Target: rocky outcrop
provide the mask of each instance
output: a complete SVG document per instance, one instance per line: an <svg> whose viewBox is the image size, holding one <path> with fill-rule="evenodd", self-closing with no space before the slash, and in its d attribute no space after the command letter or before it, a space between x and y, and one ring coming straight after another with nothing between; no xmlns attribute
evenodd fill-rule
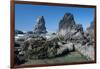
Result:
<svg viewBox="0 0 100 69"><path fill-rule="evenodd" d="M37 18L37 23L36 24L33 32L36 34L46 34L47 33L45 25L45 21L43 16L41 16Z"/></svg>
<svg viewBox="0 0 100 69"><path fill-rule="evenodd" d="M27 61L27 59L39 59L52 58L63 55L67 54L66 55L70 52L74 51L74 47L73 43L65 43L64 45L64 42L61 42L57 39L59 38L53 38L53 39L48 41L47 39L41 36L37 36L39 37L29 38L28 39L24 41L19 43L20 42L15 42L15 48L16 52L15 50L16 54L16 59L18 59L17 64L21 64L23 61Z"/></svg>
<svg viewBox="0 0 100 69"><path fill-rule="evenodd" d="M85 33L86 35L84 36L86 36L89 42L88 41L88 45L90 45L94 46L95 41L94 38L94 22L91 22L89 28L88 26Z"/></svg>
<svg viewBox="0 0 100 69"><path fill-rule="evenodd" d="M88 28L87 26L86 33L89 34L91 38L94 38L94 22L91 22L90 26Z"/></svg>
<svg viewBox="0 0 100 69"><path fill-rule="evenodd" d="M38 59L51 58L61 55L65 54L66 52L66 54L70 52L70 51L74 51L73 48L73 44L70 43L68 44L63 45L62 42L61 42L57 42L57 39L55 38L49 41L48 42L45 38L41 37L37 37L39 38L32 38L25 41L24 44L23 51L25 51L25 55L29 57L26 58L31 59ZM60 45L59 43L60 43L62 44Z"/></svg>
<svg viewBox="0 0 100 69"><path fill-rule="evenodd" d="M74 17L73 16L71 13L65 13L64 16L60 21L59 26L59 30L68 28L72 28L73 26L74 25L75 25Z"/></svg>
<svg viewBox="0 0 100 69"><path fill-rule="evenodd" d="M65 13L63 18L60 20L59 27L59 33L60 35L64 35L69 31L71 30L69 29L73 29L72 28L75 24L74 18L72 14L70 13Z"/></svg>
<svg viewBox="0 0 100 69"><path fill-rule="evenodd" d="M75 49L81 53L85 56L91 59L92 60L94 60L94 56L93 58L94 54L94 46L93 48L94 44L94 22L91 22L90 26L86 29L86 33L84 30L83 32L83 28L81 24L76 24L74 18L74 16L70 13L65 13L64 17L62 19L59 24L59 34L58 32L59 37L64 38L62 39L68 43L66 44L70 43L74 43L75 47ZM78 46L79 44L79 48Z"/></svg>
<svg viewBox="0 0 100 69"><path fill-rule="evenodd" d="M90 26L86 29L89 30L93 30L94 28L94 22L93 20L90 24Z"/></svg>
<svg viewBox="0 0 100 69"><path fill-rule="evenodd" d="M24 32L19 30L15 30L15 35L20 34L24 34Z"/></svg>
<svg viewBox="0 0 100 69"><path fill-rule="evenodd" d="M63 36L65 40L69 39L67 40L72 39L77 39L78 36L78 39L83 39L83 34L84 34L82 25L80 24L76 24L74 18L74 16L70 13L65 13L63 18L62 19L59 24L59 36Z"/></svg>

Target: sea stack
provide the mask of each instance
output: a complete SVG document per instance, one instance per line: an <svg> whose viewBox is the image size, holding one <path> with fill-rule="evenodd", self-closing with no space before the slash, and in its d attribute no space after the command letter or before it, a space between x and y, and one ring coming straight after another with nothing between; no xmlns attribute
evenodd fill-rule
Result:
<svg viewBox="0 0 100 69"><path fill-rule="evenodd" d="M83 37L83 32L84 34L82 24L76 24L74 19L74 15L71 13L65 13L62 19L60 20L59 25L59 33L58 31L59 36L63 36L65 40L66 39L75 39L73 38L77 39L76 38L82 39Z"/></svg>
<svg viewBox="0 0 100 69"><path fill-rule="evenodd" d="M74 19L73 14L69 13L65 13L62 19L60 20L59 25L59 34L61 35L65 35L67 33L65 32L69 32L67 31L72 28L75 24L75 23Z"/></svg>
<svg viewBox="0 0 100 69"><path fill-rule="evenodd" d="M43 16L39 16L37 19L37 21L34 29L34 33L37 34L46 34L47 33L45 25L45 20Z"/></svg>

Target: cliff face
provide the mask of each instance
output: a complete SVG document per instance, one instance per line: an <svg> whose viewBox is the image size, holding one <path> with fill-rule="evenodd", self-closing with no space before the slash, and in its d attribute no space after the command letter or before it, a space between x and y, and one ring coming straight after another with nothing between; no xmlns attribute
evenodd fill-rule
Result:
<svg viewBox="0 0 100 69"><path fill-rule="evenodd" d="M37 22L34 29L34 33L37 34L46 34L47 33L45 25L45 21L43 16L41 16L37 18Z"/></svg>

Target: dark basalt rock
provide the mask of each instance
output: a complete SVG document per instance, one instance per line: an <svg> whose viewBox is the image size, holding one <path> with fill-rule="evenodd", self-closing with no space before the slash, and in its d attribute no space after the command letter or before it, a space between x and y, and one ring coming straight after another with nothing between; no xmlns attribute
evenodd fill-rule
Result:
<svg viewBox="0 0 100 69"><path fill-rule="evenodd" d="M20 34L25 34L20 30L15 30L15 35Z"/></svg>
<svg viewBox="0 0 100 69"><path fill-rule="evenodd" d="M36 34L46 34L47 33L45 25L45 21L43 16L41 16L37 18L37 23L36 24L33 32Z"/></svg>

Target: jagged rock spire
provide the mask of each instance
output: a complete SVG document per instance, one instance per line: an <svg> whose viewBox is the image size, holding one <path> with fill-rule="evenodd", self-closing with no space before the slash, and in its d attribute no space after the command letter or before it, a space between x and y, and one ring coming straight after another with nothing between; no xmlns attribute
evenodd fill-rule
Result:
<svg viewBox="0 0 100 69"><path fill-rule="evenodd" d="M71 26L75 25L74 17L73 14L69 13L65 13L63 17L60 21L59 26L59 31L61 28L65 29L69 27L73 27Z"/></svg>
<svg viewBox="0 0 100 69"><path fill-rule="evenodd" d="M37 22L34 29L34 33L37 34L46 34L47 33L45 25L45 20L43 16L40 16L37 18Z"/></svg>

